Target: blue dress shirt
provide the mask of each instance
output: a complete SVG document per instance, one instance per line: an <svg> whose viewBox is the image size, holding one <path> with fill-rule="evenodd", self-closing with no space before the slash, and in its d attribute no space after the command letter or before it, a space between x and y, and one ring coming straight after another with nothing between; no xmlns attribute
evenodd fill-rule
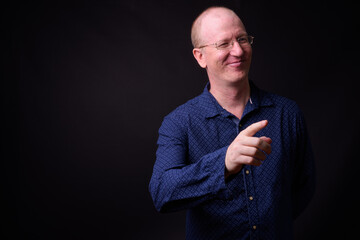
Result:
<svg viewBox="0 0 360 240"><path fill-rule="evenodd" d="M165 117L159 130L158 147L152 176L149 187L156 209L161 212L169 212L187 209L186 228L186 239L190 240L231 239L293 239L292 232L293 219L300 214L312 197L314 190L314 162L303 116L295 102L286 98L260 90L250 81L251 91L250 98L240 119L222 108L208 90L209 83L203 93L179 107ZM266 119L269 123L267 127L259 131L255 137L266 136L272 139L272 151L263 162L261 166L244 165L239 173L225 180L225 157L227 149L238 133L253 123Z"/></svg>

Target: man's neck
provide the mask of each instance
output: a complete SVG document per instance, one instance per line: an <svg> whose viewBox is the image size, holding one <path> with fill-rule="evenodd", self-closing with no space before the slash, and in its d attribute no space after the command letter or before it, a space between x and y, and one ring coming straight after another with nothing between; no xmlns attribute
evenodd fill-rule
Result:
<svg viewBox="0 0 360 240"><path fill-rule="evenodd" d="M215 83L210 82L210 92L215 98L221 106L229 112L233 114L240 119L243 113L245 106L248 101L250 97L250 87L248 79L244 79L243 81L240 81L235 84L219 85Z"/></svg>

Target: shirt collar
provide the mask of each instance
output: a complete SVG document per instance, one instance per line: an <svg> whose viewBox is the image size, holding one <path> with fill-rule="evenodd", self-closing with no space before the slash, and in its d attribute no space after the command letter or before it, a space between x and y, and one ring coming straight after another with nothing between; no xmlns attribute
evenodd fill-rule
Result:
<svg viewBox="0 0 360 240"><path fill-rule="evenodd" d="M233 116L233 115L220 106L220 105L215 98L209 91L209 85L210 87L209 81L205 87L203 92L200 96L201 108L203 109L203 113L206 118L210 118L214 117L218 115L223 115L224 117ZM261 107L267 107L273 105L273 103L269 95L265 92L261 90L251 81L249 81L251 90L250 94L250 98L248 102L245 107L244 111L243 116Z"/></svg>

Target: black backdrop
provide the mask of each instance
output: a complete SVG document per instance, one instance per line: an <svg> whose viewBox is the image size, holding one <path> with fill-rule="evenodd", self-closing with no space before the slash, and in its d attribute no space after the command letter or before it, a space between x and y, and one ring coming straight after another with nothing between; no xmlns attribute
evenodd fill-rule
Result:
<svg viewBox="0 0 360 240"><path fill-rule="evenodd" d="M61 1L18 1L2 6L2 89L2 141L1 145L2 191L2 239L184 239L184 213L160 214L155 211L147 189L155 157L157 131L164 116L177 106L200 93L206 82L206 73L198 66L191 53L190 30L191 24L196 15L209 5L223 5L231 7L238 13L255 40L250 78L261 88L296 100L305 114L315 154L318 173L317 191L311 204L295 223L295 239L350 239L351 235L357 233L358 221L358 202L359 136L357 43L356 36L360 26L356 18L357 8L343 1L300 1L296 3L289 1L145 1L133 0L129 1L85 1L68 4Z"/></svg>

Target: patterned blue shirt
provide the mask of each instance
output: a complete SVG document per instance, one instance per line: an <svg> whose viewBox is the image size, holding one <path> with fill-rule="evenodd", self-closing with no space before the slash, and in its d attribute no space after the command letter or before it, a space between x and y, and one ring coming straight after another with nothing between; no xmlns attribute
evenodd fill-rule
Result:
<svg viewBox="0 0 360 240"><path fill-rule="evenodd" d="M220 106L216 100L208 90L209 83L201 95L182 105L165 117L159 131L158 146L155 163L149 189L157 210L161 212L169 212L187 209L186 228L186 239L190 240L231 239L293 239L292 232L293 219L299 215L311 199L314 191L314 162L303 116L295 102L286 98L260 90L250 81L251 91L250 98L240 120ZM255 136L266 136L272 139L272 153L268 155L261 166L244 165L239 173L225 180L225 157L227 149L238 133L253 123L267 119L269 125L258 132Z"/></svg>

